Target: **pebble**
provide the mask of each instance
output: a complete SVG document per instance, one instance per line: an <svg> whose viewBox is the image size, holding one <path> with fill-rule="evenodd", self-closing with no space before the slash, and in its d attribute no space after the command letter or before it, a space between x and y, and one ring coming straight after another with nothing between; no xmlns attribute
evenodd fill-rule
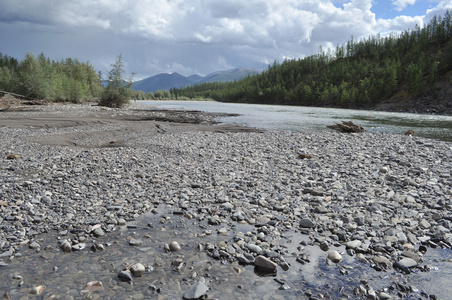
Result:
<svg viewBox="0 0 452 300"><path fill-rule="evenodd" d="M130 271L133 275L135 277L141 277L145 272L145 268L141 263L137 263L133 265L132 265L130 269Z"/></svg>
<svg viewBox="0 0 452 300"><path fill-rule="evenodd" d="M197 282L190 287L188 291L184 293L183 299L189 300L194 299L199 299L206 294L209 289L205 283L206 283L204 277L201 277Z"/></svg>
<svg viewBox="0 0 452 300"><path fill-rule="evenodd" d="M329 252L327 258L333 262L335 263L339 263L343 258L341 254L339 254L339 252L333 250Z"/></svg>
<svg viewBox="0 0 452 300"><path fill-rule="evenodd" d="M158 240L158 250L150 250L156 242L151 237L145 243L139 238L128 239L131 251L147 253L150 261L141 261L161 273L168 265L165 258L184 255L179 274L187 273L185 280L192 280L190 269L202 264L206 269L197 270L197 274L210 273L211 264L184 256L197 244L202 245L198 251L219 259L217 263L251 265L276 271L279 264L284 276L306 266L291 266L287 261L309 264L317 260L303 248L313 246L319 251L329 251L328 260L336 247L344 247L364 268L376 265L386 270L395 264L408 269L420 263L429 247L448 247L451 240L450 210L452 206L450 183L450 143L413 137L416 143L416 153L401 148L407 147L405 136L370 133L345 135L328 132L232 132L190 131L189 126L159 125L166 130L151 134L149 126L124 131L124 124L100 124L59 128L16 128L0 127L0 152L4 154L0 175L0 259L0 265L12 265L21 258L20 247L37 249L44 258L49 259L54 255L70 255L69 261L83 253L69 253L88 247L93 258L92 266L102 266L98 257L103 253L109 254L122 241L110 241L109 236L116 232L136 229L135 220L146 216L150 229L154 226L173 235L166 241ZM64 108L41 108L50 111L68 110L73 115L104 114L103 108L87 106L86 111L68 106ZM114 295L103 295L99 298L147 298L141 291L130 296L117 285ZM170 285L182 292L187 281L179 279L170 284L153 282L155 294ZM36 237L56 230L53 249ZM161 245L174 239L179 240L165 246L168 251L181 251L179 243L185 246L183 253L162 253ZM125 147L102 147L98 145L124 139ZM24 111L1 117L35 116L40 112ZM135 265L130 256L123 258L117 269ZM316 159L298 159L298 153L315 153ZM131 268L122 275L129 282L136 275ZM55 140L69 141L69 146L46 145ZM307 237L299 245L291 240L291 235ZM127 111L106 109L105 112L119 115ZM6 153L18 154L18 159L6 159ZM241 290L251 293L245 279ZM233 276L243 277L247 274L246 265L242 272ZM385 295L380 291L369 295L371 297ZM62 265L56 274L61 275L65 269ZM342 275L348 269L338 265ZM82 286L87 282L85 277L78 285ZM195 227L200 233L191 234Z"/></svg>
<svg viewBox="0 0 452 300"><path fill-rule="evenodd" d="M255 267L262 270L262 271L271 272L271 273L276 272L277 268L277 264L264 256L260 255L256 257L254 263Z"/></svg>
<svg viewBox="0 0 452 300"><path fill-rule="evenodd" d="M181 248L178 242L176 241L174 241L170 243L169 246L169 250L174 252L177 251L181 250Z"/></svg>
<svg viewBox="0 0 452 300"><path fill-rule="evenodd" d="M141 246L143 243L144 242L140 239L131 238L129 241L129 245L132 246Z"/></svg>
<svg viewBox="0 0 452 300"><path fill-rule="evenodd" d="M131 274L130 271L126 270L122 270L118 273L118 277L120 281L127 282L131 282L133 279Z"/></svg>

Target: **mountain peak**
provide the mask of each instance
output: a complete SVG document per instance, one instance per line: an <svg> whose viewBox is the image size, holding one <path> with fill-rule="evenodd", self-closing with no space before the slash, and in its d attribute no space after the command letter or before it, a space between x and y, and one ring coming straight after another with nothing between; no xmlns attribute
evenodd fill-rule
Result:
<svg viewBox="0 0 452 300"><path fill-rule="evenodd" d="M198 84L206 82L221 82L239 80L249 75L253 75L259 73L256 69L236 68L225 71L217 71L203 77L199 75L191 75L186 77L176 72L170 73L163 73L138 81L133 84L133 89L138 91L151 92L155 92L158 90L169 90L173 88L182 88L186 86Z"/></svg>

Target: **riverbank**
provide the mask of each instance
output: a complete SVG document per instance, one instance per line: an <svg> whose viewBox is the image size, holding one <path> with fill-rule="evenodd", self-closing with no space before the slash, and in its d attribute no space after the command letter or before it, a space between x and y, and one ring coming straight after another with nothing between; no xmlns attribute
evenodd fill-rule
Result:
<svg viewBox="0 0 452 300"><path fill-rule="evenodd" d="M410 294L420 297L448 295L447 274L431 270L432 261L425 261L431 252L444 248L446 260L438 262L437 269L450 272L452 189L451 143L401 135L367 133L357 134L341 134L334 132L264 132L238 127L227 127L215 124L216 115L197 112L156 111L135 107L119 110L90 106L39 106L16 112L3 112L0 119L1 227L1 290L16 299L27 299L41 285L46 299L53 296L76 300L89 294L98 299L182 298L192 285L205 277L208 298L263 299L298 299L302 297L378 297L388 299ZM422 276L432 276L435 281L424 285L415 283ZM85 284L101 280L102 286L90 290ZM143 265L143 273L136 273L134 264ZM122 280L117 276L125 269Z"/></svg>

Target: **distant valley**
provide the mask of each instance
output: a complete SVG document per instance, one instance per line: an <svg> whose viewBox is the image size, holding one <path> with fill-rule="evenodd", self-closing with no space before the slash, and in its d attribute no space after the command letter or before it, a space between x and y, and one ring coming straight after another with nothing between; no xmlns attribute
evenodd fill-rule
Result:
<svg viewBox="0 0 452 300"><path fill-rule="evenodd" d="M210 82L223 82L239 80L248 76L258 74L259 70L244 68L236 68L231 70L215 72L203 77L198 75L193 75L186 77L176 72L171 74L163 73L134 82L132 88L137 91L143 91L147 93L151 92L154 93L158 90L169 90L173 88L182 88L187 86Z"/></svg>

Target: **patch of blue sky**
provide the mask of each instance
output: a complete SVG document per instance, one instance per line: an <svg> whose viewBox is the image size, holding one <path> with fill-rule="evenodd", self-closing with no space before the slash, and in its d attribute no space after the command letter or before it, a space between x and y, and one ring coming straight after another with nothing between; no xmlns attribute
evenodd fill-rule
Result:
<svg viewBox="0 0 452 300"><path fill-rule="evenodd" d="M378 0L373 2L371 10L375 14L377 19L393 19L398 16L412 16L410 17L418 16L422 16L426 14L427 9L432 8L434 5L430 1L426 0L417 0L413 5L407 4L402 10L397 10L397 8L392 1L388 0Z"/></svg>
<svg viewBox="0 0 452 300"><path fill-rule="evenodd" d="M393 19L401 15L414 17L415 16L422 16L426 14L427 9L433 8L435 4L428 0L418 0L412 5L408 4L401 10L397 10L397 7L392 0L373 0L371 10L376 15L376 19ZM344 3L352 2L349 0L332 0L333 4L338 8L344 9L343 8Z"/></svg>

